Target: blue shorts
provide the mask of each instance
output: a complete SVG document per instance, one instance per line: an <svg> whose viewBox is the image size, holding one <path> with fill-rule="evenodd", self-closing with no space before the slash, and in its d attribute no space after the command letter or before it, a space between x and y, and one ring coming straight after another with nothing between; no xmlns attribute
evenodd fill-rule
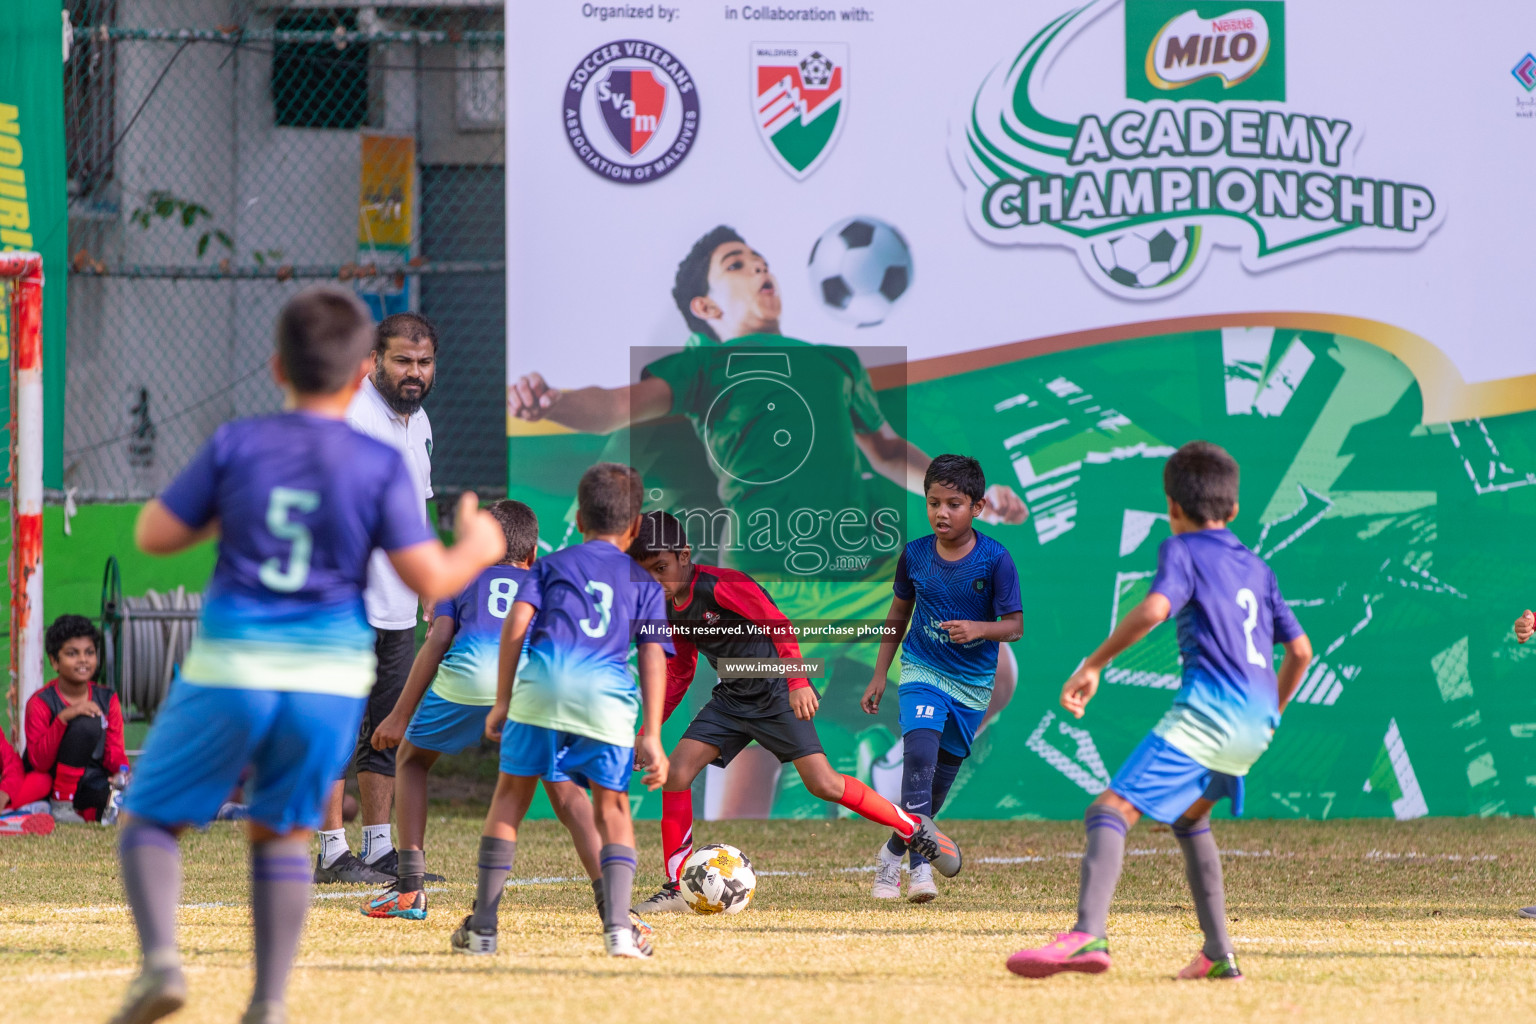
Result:
<svg viewBox="0 0 1536 1024"><path fill-rule="evenodd" d="M985 715L985 709L972 709L964 706L954 697L946 692L926 683L908 682L899 686L899 725L903 734L919 729L930 729L940 732L940 750L962 758L969 755L975 735Z"/></svg>
<svg viewBox="0 0 1536 1024"><path fill-rule="evenodd" d="M634 762L633 747L607 743L587 737L528 724L508 721L503 728L500 752L500 772L510 775L541 778L549 782L573 781L587 788L594 786L627 793Z"/></svg>
<svg viewBox="0 0 1536 1024"><path fill-rule="evenodd" d="M455 754L478 746L483 735L489 707L481 705L465 705L448 700L429 690L423 698L404 735L404 739L420 749L448 754Z"/></svg>
<svg viewBox="0 0 1536 1024"><path fill-rule="evenodd" d="M1230 799L1233 816L1242 816L1245 778L1216 772L1201 765L1157 734L1151 733L1138 745L1111 780L1109 788L1153 820L1166 824L1174 824L1198 799Z"/></svg>
<svg viewBox="0 0 1536 1024"><path fill-rule="evenodd" d="M133 815L164 826L203 825L213 820L249 765L253 770L249 790L250 819L278 833L319 827L324 805L354 748L367 697L202 686L177 678L156 718L125 796L125 808Z"/></svg>

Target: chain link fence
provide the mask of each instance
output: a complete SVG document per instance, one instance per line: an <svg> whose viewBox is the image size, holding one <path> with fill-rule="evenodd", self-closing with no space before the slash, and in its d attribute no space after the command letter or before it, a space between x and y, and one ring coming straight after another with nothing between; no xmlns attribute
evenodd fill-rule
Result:
<svg viewBox="0 0 1536 1024"><path fill-rule="evenodd" d="M67 413L63 481L83 501L138 501L157 493L221 421L276 409L281 401L268 369L273 315L289 294L314 281L346 282L369 300L377 316L409 307L438 323L441 343L436 387L426 404L435 432L434 482L440 494L471 487L492 494L505 491L504 389L504 152L502 7L472 0L321 5L303 0L64 0L73 45L65 68L70 204Z"/></svg>

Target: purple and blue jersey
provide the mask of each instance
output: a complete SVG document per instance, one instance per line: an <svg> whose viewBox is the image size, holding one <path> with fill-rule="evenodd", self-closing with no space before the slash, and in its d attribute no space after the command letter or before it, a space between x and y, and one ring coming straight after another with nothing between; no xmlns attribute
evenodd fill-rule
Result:
<svg viewBox="0 0 1536 1024"><path fill-rule="evenodd" d="M448 617L454 621L454 639L439 665L431 690L446 700L459 704L489 706L496 702L500 641L503 624L523 586L534 570L511 565L496 565L487 569L456 598L438 603L433 618Z"/></svg>
<svg viewBox="0 0 1536 1024"><path fill-rule="evenodd" d="M954 644L939 623L958 620L989 622L1022 609L1017 569L1004 545L976 530L973 549L961 558L950 562L938 554L936 537L930 534L908 543L899 559L892 590L899 599L915 601L910 626L902 647L900 685L923 683L945 692L967 709L986 709L990 700L996 672L999 642L980 638L963 644Z"/></svg>
<svg viewBox="0 0 1536 1024"><path fill-rule="evenodd" d="M664 631L667 614L664 591L635 560L609 542L591 541L560 550L537 561L516 598L535 607L525 659L518 669L508 719L626 747L633 746L641 694L628 664L631 644L657 642L655 634L640 635L642 622L661 629L660 642L669 657L674 649Z"/></svg>
<svg viewBox="0 0 1536 1024"><path fill-rule="evenodd" d="M1299 638L1304 632L1282 596L1272 569L1226 529L1179 533L1161 543L1158 569L1150 589L1170 600L1170 617L1176 617L1178 644L1183 665L1183 683L1170 710L1153 731L1204 767L1228 775L1243 776L1268 746L1279 719L1278 689L1272 647Z"/></svg>
<svg viewBox="0 0 1536 1024"><path fill-rule="evenodd" d="M180 677L197 685L366 696L374 681L374 633L367 623L362 598L371 550L399 551L434 538L398 452L356 431L345 422L298 412L234 421L219 428L159 499L177 519L197 530L217 519L220 533L216 566L206 593L199 632L180 668Z"/></svg>

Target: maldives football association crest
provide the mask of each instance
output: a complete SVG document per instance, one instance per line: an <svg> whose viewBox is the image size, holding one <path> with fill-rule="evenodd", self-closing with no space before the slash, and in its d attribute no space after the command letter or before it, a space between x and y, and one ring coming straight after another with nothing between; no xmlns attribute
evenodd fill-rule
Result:
<svg viewBox="0 0 1536 1024"><path fill-rule="evenodd" d="M803 180L820 167L831 153L846 120L848 65L848 45L843 43L753 43L752 48L752 80L753 112L758 131L777 163L796 180Z"/></svg>
<svg viewBox="0 0 1536 1024"><path fill-rule="evenodd" d="M675 169L687 155L696 139L699 125L699 100L694 80L679 59L665 48L640 40L623 40L603 45L587 54L571 73L562 97L562 114L569 143L582 163L601 177L624 185L654 181Z"/></svg>

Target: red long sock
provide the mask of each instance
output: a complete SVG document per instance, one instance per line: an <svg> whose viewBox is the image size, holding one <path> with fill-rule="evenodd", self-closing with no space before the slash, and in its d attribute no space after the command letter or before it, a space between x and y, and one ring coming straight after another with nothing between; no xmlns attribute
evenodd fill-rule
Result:
<svg viewBox="0 0 1536 1024"><path fill-rule="evenodd" d="M56 764L55 770L52 799L60 801L73 801L84 772L84 768L62 764Z"/></svg>
<svg viewBox="0 0 1536 1024"><path fill-rule="evenodd" d="M690 789L674 792L663 792L663 813L661 829L664 852L664 870L667 881L674 883L679 880L682 868L692 851L692 831L693 815Z"/></svg>
<svg viewBox="0 0 1536 1024"><path fill-rule="evenodd" d="M844 791L839 803L865 818L890 827L904 838L910 838L917 828L916 821L889 801L852 776L843 775Z"/></svg>

